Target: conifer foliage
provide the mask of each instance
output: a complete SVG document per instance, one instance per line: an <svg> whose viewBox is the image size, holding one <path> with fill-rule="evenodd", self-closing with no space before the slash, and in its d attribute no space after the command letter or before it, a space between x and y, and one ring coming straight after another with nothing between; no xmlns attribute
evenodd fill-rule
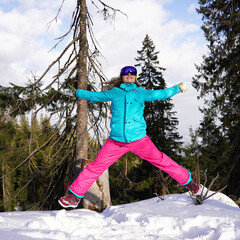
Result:
<svg viewBox="0 0 240 240"><path fill-rule="evenodd" d="M180 159L178 153L181 143L181 137L177 131L178 121L176 117L176 112L173 110L174 106L171 99L166 99L165 101L161 101L145 102L144 118L145 118L147 125L147 133L158 149L177 161ZM151 38L147 34L142 43L142 50L137 51L138 55L136 59L137 62L136 67L140 68L138 79L139 83L145 88L149 90L153 90L162 89L166 88L166 84L163 75L164 68L159 66L159 62L158 57L159 52L155 50L155 46ZM171 178L161 171L154 168L155 167L150 166L150 171L154 169L155 175L156 176L155 180L159 186L156 190L160 194L169 193L172 191Z"/></svg>
<svg viewBox="0 0 240 240"><path fill-rule="evenodd" d="M173 110L174 106L171 99L167 99L163 101L145 102L145 108L144 117L148 126L147 131L152 140L157 146L160 150L173 157L176 157L177 152L181 143L181 137L177 131L178 121L176 117L176 112ZM138 78L139 83L145 88L149 90L153 90L162 89L166 88L166 84L163 75L164 68L159 66L159 62L158 57L159 52L155 50L155 46L153 42L150 37L146 34L141 50L137 51L138 55L136 59L137 62L136 67L140 67L140 70Z"/></svg>
<svg viewBox="0 0 240 240"><path fill-rule="evenodd" d="M208 162L210 167L204 170L210 172L220 172L221 180L219 184L223 185L228 184L228 194L234 194L239 196L240 192L240 112L240 20L240 2L236 0L221 1L217 0L201 0L199 3L198 13L202 15L203 23L202 28L206 38L209 43L208 47L209 53L203 57L203 61L201 65L197 66L198 73L193 80L193 85L199 92L199 98L204 99L205 105L200 111L205 115L201 123L199 133L202 139L202 146L201 150L202 158L205 158L205 162Z"/></svg>
<svg viewBox="0 0 240 240"><path fill-rule="evenodd" d="M22 116L18 121L12 119L4 123L4 118L1 118L0 124L5 127L0 130L0 153L1 177L0 181L1 197L2 201L0 203L1 210L9 211L13 211L19 203L22 210L30 210L55 208L57 207L55 199L59 191L63 191L64 186L61 183L72 168L72 151L69 151L67 143L70 138L62 136L54 131L50 124L49 120L45 117L41 117L40 122L35 118L30 125L26 116ZM51 144L43 146L50 136L54 136L51 140ZM36 154L28 155L35 149L39 149Z"/></svg>

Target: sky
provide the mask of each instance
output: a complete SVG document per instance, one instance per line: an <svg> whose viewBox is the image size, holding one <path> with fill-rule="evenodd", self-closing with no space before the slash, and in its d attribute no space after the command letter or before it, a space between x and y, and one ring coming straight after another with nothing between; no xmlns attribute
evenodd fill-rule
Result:
<svg viewBox="0 0 240 240"><path fill-rule="evenodd" d="M0 231L1 239L8 240L16 239L19 240L120 240L157 240L161 239L166 240L240 240L240 209L230 198L223 194L219 193L204 201L202 205L194 205L187 192L183 194L174 194L162 196L164 200L161 200L157 197L132 203L112 206L108 207L101 213L84 209L78 209L67 211L65 209L52 211L32 211L0 212Z"/></svg>
<svg viewBox="0 0 240 240"><path fill-rule="evenodd" d="M202 23L201 16L196 12L197 0L104 0L105 3L125 13L127 17L123 14L117 12L114 21L105 21L99 13L100 5L98 0L93 0L99 9L94 6L91 1L87 0L88 7L93 21L93 31L102 55L99 60L102 65L103 71L108 79L119 75L119 71L123 66L136 64L137 50L141 50L144 39L147 33L156 46L156 51L160 52L158 56L160 62L160 66L166 68L163 74L164 79L169 87L181 82L191 83L193 77L197 72L194 64L199 65L202 61L202 56L207 53L207 44L201 27ZM71 39L71 35L56 48L50 51L57 42L56 38L60 37L68 31L71 21L72 12L74 11L76 0L65 0L57 21L53 21L63 0L50 1L46 0L0 0L0 71L1 75L0 85L9 86L9 82L21 85L26 84L33 75L39 76L60 53L66 44ZM197 98L198 92L192 86L187 93L177 95L172 98L179 123L179 131L185 141L189 141L189 126L196 130L202 117L198 109L203 104ZM50 81L50 73L45 81Z"/></svg>

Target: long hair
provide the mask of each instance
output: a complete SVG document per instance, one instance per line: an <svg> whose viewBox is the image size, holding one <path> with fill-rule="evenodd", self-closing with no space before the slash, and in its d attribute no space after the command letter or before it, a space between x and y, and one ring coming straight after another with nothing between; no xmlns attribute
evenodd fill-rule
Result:
<svg viewBox="0 0 240 240"><path fill-rule="evenodd" d="M103 90L109 90L113 88L114 87L118 87L122 84L120 83L123 83L122 79L119 75L118 77L115 77L111 78L111 80L105 83L104 82ZM134 83L138 86L140 86L140 85L137 81L137 77Z"/></svg>

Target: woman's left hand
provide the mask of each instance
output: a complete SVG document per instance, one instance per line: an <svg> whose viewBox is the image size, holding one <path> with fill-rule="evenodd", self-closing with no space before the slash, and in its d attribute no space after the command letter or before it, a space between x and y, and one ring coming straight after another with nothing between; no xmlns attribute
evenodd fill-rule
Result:
<svg viewBox="0 0 240 240"><path fill-rule="evenodd" d="M182 82L178 84L179 88L180 88L180 92L183 93L189 90L190 87L189 84L187 84Z"/></svg>

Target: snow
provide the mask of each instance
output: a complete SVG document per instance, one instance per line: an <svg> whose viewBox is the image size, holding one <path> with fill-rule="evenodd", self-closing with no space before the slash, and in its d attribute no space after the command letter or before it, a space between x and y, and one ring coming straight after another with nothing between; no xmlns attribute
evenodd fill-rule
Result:
<svg viewBox="0 0 240 240"><path fill-rule="evenodd" d="M146 200L133 203L107 207L101 214L96 212L84 209L79 209L68 211L64 210L54 211L30 211L10 212L0 213L0 239L3 240L31 240L41 239L48 240L52 239L65 240L123 240L154 240L158 239L171 240L240 240L240 209L232 200L222 193L218 193L205 201L202 205L194 205L188 193L182 194L173 194L164 196L164 201L156 197Z"/></svg>

